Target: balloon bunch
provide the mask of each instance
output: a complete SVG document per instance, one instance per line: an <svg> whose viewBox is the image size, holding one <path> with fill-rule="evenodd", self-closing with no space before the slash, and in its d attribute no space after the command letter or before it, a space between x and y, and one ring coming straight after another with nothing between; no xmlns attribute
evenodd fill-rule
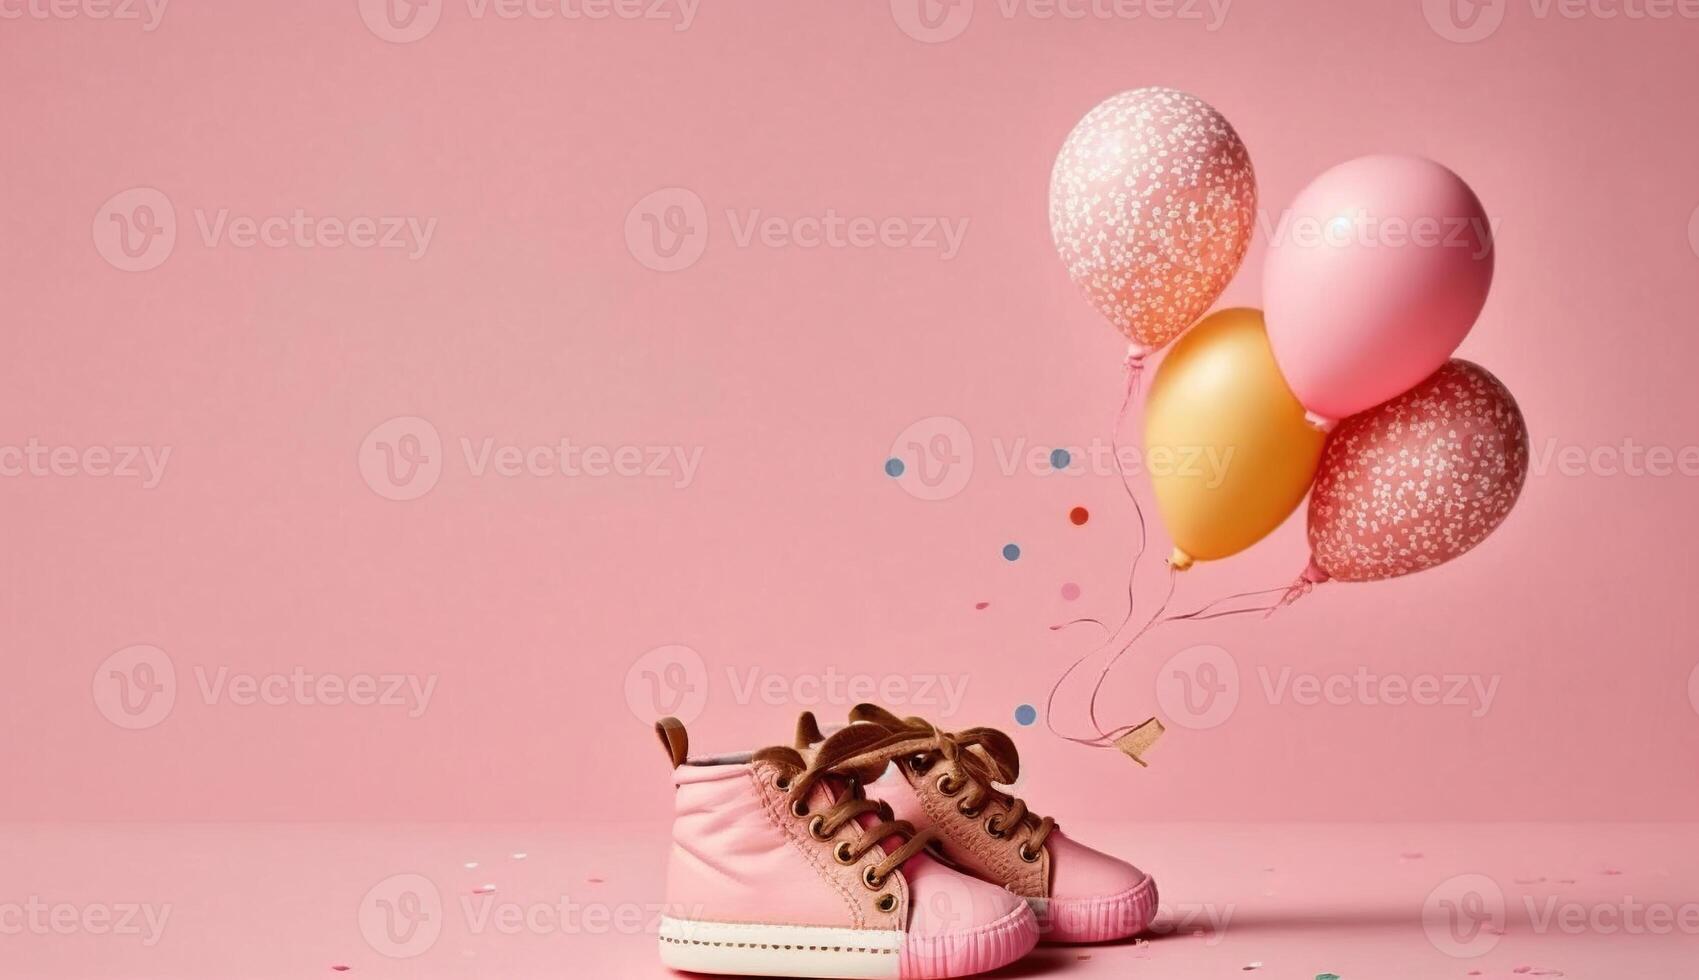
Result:
<svg viewBox="0 0 1699 980"><path fill-rule="evenodd" d="M1091 110L1070 133L1056 161L1049 192L1053 239L1069 274L1099 311L1128 338L1127 394L1115 423L1115 446L1148 357L1169 345L1145 402L1145 453L1159 511L1173 541L1169 593L1155 614L1105 665L1091 697L1096 737L1071 740L1108 746L1144 725L1105 730L1096 717L1096 696L1116 659L1157 622L1273 611L1327 580L1360 582L1405 575L1449 561L1475 547L1503 521L1520 493L1529 463L1526 426L1511 393L1483 367L1450 358L1483 309L1493 273L1493 234L1481 203L1459 176L1429 159L1387 155L1358 158L1326 171L1299 194L1268 253L1263 284L1266 311L1228 308L1203 318L1241 265L1255 225L1256 183L1248 152L1231 125L1208 103L1173 89L1147 88L1117 94ZM1307 496L1311 559L1291 586L1232 596L1190 613L1163 617L1178 572L1243 551L1282 524ZM1109 632L1111 646L1132 617L1134 576L1144 549L1144 514L1139 508L1140 541L1129 577L1127 617ZM1258 597L1270 602L1223 609L1225 603Z"/></svg>

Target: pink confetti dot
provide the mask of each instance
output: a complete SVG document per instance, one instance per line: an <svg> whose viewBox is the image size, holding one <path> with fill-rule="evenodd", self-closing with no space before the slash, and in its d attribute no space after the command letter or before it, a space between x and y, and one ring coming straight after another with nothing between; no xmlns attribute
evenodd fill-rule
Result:
<svg viewBox="0 0 1699 980"><path fill-rule="evenodd" d="M1073 582L1069 582L1062 585L1060 592L1063 599L1070 602L1078 599L1081 594L1081 589L1079 585Z"/></svg>
<svg viewBox="0 0 1699 980"><path fill-rule="evenodd" d="M977 610L984 610L989 606L989 602L982 601L976 603L974 608Z"/></svg>

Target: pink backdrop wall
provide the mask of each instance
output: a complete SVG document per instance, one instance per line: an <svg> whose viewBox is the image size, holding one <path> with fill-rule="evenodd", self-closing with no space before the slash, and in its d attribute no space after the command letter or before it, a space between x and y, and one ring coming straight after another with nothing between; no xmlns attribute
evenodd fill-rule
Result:
<svg viewBox="0 0 1699 980"><path fill-rule="evenodd" d="M152 20L94 19L95 3L0 20L6 135L0 142L0 465L1 818L623 818L660 816L668 790L646 717L658 706L690 713L696 744L729 749L783 740L802 701L839 716L856 695L831 677L858 673L942 716L945 680L966 690L948 724L1014 727L1031 773L1022 789L1042 812L1209 819L1688 818L1699 816L1699 700L1691 598L1699 449L1692 320L1699 293L1699 145L1690 128L1699 25L1501 0L1459 28L1438 4L1235 1L1223 9L1103 4L1076 20L981 0L928 29L911 3L663 5L661 19L575 19L450 0L397 27L376 4L243 4L174 0ZM1194 90L1236 122L1257 164L1267 228L1308 178L1349 155L1391 150L1430 154L1466 176L1499 223L1498 280L1463 354L1492 368L1521 399L1535 446L1535 473L1508 524L1465 561L1405 581L1325 588L1279 617L1163 629L1129 661L1105 695L1113 721L1176 711L1161 667L1183 650L1238 675L1237 706L1176 723L1147 771L1014 723L1091 636L1045 628L1070 615L1112 616L1132 526L1113 477L1006 465L1009 452L1103 440L1120 381L1120 342L1073 291L1051 251L1044 208L1049 162L1077 116L1112 91L1151 83ZM881 469L906 428L939 415L961 423L974 455L945 500L923 500ZM1304 565L1301 520L1234 561L1189 573L1180 605L1286 581ZM1291 677L1357 674L1494 692L1436 705L1293 701ZM532 475L496 448L553 445L608 447L576 476ZM807 248L827 210L884 232ZM1265 232L1224 302L1256 305ZM1662 477L1626 459L1651 445L1676 460ZM110 476L134 447L165 466ZM647 705L646 671L684 686ZM923 422L921 443L960 430Z"/></svg>

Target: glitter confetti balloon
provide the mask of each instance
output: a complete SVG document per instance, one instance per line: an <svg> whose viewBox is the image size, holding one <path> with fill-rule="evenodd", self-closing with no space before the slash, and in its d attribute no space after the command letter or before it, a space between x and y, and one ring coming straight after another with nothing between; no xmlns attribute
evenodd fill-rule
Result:
<svg viewBox="0 0 1699 980"><path fill-rule="evenodd" d="M1529 459L1527 428L1513 396L1492 374L1470 362L1455 359L1405 394L1342 422L1328 440L1309 503L1308 534L1313 554L1310 582L1331 579L1362 582L1404 575L1440 565L1474 548L1500 525L1518 498L1526 477Z"/></svg>
<svg viewBox="0 0 1699 980"><path fill-rule="evenodd" d="M1054 242L1071 278L1085 291L1093 305L1132 342L1135 358L1164 346L1202 316L1218 298L1241 264L1255 226L1256 184L1249 154L1232 126L1212 106L1189 94L1167 88L1144 88L1118 94L1093 108L1070 133L1055 163L1051 179L1049 213Z"/></svg>

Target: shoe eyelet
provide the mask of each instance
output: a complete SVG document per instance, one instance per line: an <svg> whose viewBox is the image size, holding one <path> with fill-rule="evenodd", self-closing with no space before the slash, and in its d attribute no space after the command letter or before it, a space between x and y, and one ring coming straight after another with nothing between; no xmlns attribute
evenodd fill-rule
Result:
<svg viewBox="0 0 1699 980"><path fill-rule="evenodd" d="M837 862L843 865L849 865L854 863L856 858L848 841L844 841L839 843L833 852L834 857Z"/></svg>
<svg viewBox="0 0 1699 980"><path fill-rule="evenodd" d="M946 772L940 775L936 782L936 786L939 792L948 797L956 795L962 789L962 785L954 781L951 773Z"/></svg>
<svg viewBox="0 0 1699 980"><path fill-rule="evenodd" d="M810 835L817 840L823 841L830 840L832 835L824 832L824 824L825 820L823 815L815 815L809 824L808 828Z"/></svg>
<svg viewBox="0 0 1699 980"><path fill-rule="evenodd" d="M930 762L925 754L916 754L909 759L909 766L912 772L919 774L926 772L930 767Z"/></svg>
<svg viewBox="0 0 1699 980"><path fill-rule="evenodd" d="M877 874L877 869L875 865L869 865L864 870L862 878L864 885L871 890L878 890L884 884L885 878Z"/></svg>
<svg viewBox="0 0 1699 980"><path fill-rule="evenodd" d="M788 776L781 775L774 778L773 785L782 792L790 790L791 781Z"/></svg>
<svg viewBox="0 0 1699 980"><path fill-rule="evenodd" d="M985 819L984 826L985 832L990 836L996 839L1002 839L1006 836L1006 832L996 824L996 816L994 815Z"/></svg>
<svg viewBox="0 0 1699 980"><path fill-rule="evenodd" d="M1023 841L1018 850L1019 857L1024 861L1028 863L1036 863L1042 855L1042 851L1030 850L1028 844Z"/></svg>
<svg viewBox="0 0 1699 980"><path fill-rule="evenodd" d="M970 808L964 805L957 805L958 812L969 819L977 818L983 811L983 806L976 808Z"/></svg>
<svg viewBox="0 0 1699 980"><path fill-rule="evenodd" d="M888 913L894 911L897 906L897 899L893 894L887 893L880 896L877 902L877 906L880 911Z"/></svg>
<svg viewBox="0 0 1699 980"><path fill-rule="evenodd" d="M809 815L809 809L806 801L800 799L792 802L791 811L795 817L804 817Z"/></svg>

